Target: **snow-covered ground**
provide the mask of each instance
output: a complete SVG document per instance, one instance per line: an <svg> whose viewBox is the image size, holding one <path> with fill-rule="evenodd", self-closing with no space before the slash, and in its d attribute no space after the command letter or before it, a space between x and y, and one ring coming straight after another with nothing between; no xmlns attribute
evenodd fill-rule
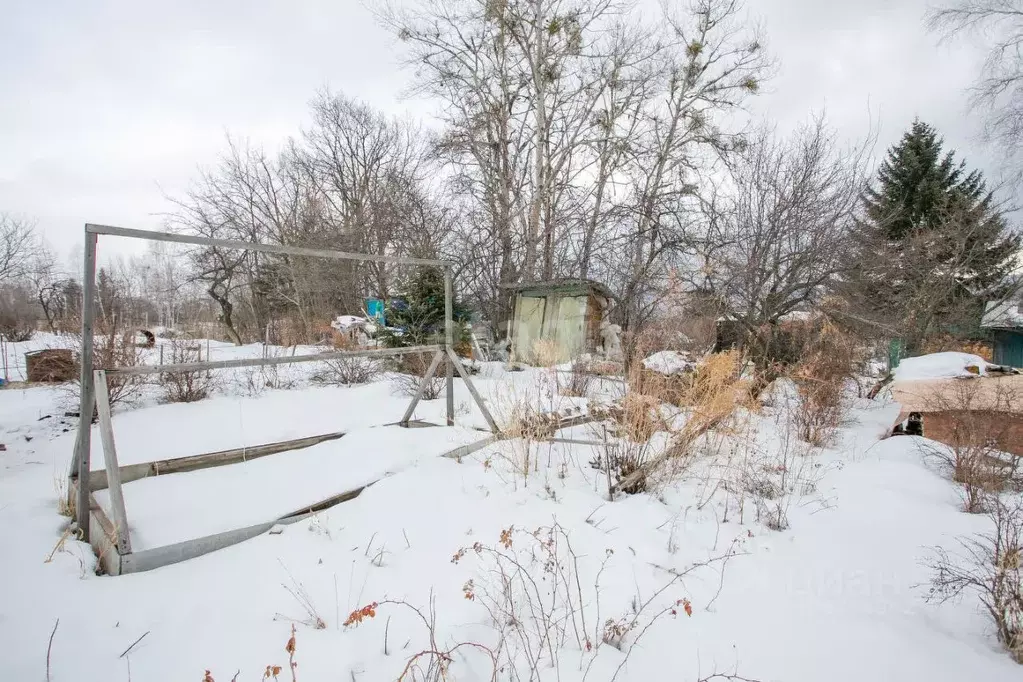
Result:
<svg viewBox="0 0 1023 682"><path fill-rule="evenodd" d="M503 627L505 647L493 655L516 662L521 680L534 659L542 680L696 680L718 671L766 681L1017 680L1022 669L1003 653L973 597L939 606L925 603L928 548L986 528L986 518L962 513L955 487L925 463L915 437L882 438L899 407L859 399L828 450L812 450L790 437L783 395L757 414L741 413L728 434L706 441L690 467L651 480L650 492L607 500L607 476L590 465L600 452L591 445L503 440L458 461L435 456L477 435L484 422L458 380L457 428L394 429L407 403L385 379L360 387L310 386L301 368L292 390L246 391L247 376L234 374L213 398L189 405L159 404L150 394L134 409L118 409L113 422L122 463L181 456L334 431L347 431L339 441L237 465L140 481L124 485L134 541L150 546L268 517L389 472L359 497L284 529L184 563L122 577L96 577L90 548L71 539L58 543L68 521L57 514L57 501L74 440L73 420L62 417L66 392L59 388L13 388L0 391L0 496L0 680L47 680L47 643L59 618L49 657L50 681L201 680L207 669L215 682L261 680L268 665L281 666L280 679L291 680L285 644L296 626L296 678L304 682L397 680L411 657L429 649L450 650L449 680L491 680L491 656ZM539 370L509 373L487 364L476 383L499 418L524 401L539 410L585 410L585 401L558 397L549 373ZM442 423L444 400L422 402L417 417ZM583 441L600 435L583 425L563 434ZM213 359L263 350L218 347ZM345 628L350 613L376 602L357 622ZM497 679L513 679L513 667L504 665Z"/></svg>

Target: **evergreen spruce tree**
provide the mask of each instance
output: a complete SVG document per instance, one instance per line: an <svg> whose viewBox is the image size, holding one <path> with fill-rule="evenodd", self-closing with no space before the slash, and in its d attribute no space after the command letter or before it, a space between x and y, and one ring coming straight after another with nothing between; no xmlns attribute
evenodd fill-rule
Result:
<svg viewBox="0 0 1023 682"><path fill-rule="evenodd" d="M968 170L964 161L957 161L953 151L944 152L941 138L933 128L917 119L899 143L890 148L878 171L876 185L864 192L864 216L857 228L855 257L847 284L861 312L891 330L898 330L913 352L928 335L939 333L968 334L978 327L985 301L1004 296L1007 279L1020 248L1020 236L1010 232L979 170Z"/></svg>
<svg viewBox="0 0 1023 682"><path fill-rule="evenodd" d="M405 290L395 302L389 302L385 309L386 327L380 335L385 344L391 347L403 347L436 343L443 340L445 318L444 273L438 268L425 267L420 269L407 283ZM453 317L456 322L455 343L460 343L470 313L456 298L453 302Z"/></svg>

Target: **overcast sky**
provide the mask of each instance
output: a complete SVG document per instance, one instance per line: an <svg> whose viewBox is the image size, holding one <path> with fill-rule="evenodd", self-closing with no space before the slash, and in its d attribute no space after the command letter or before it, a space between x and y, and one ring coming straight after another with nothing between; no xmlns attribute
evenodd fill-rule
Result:
<svg viewBox="0 0 1023 682"><path fill-rule="evenodd" d="M166 194L180 195L198 166L215 162L228 132L274 149L305 124L308 100L324 85L356 96L385 111L428 116L431 103L401 99L409 75L400 68L394 39L378 26L360 0L182 0L154 3L143 0L6 0L0 23L0 210L34 217L50 241L67 253L80 240L85 221L160 230ZM997 158L976 141L977 120L966 111L963 94L981 59L976 47L963 43L941 45L922 25L927 0L749 0L750 11L764 24L769 48L780 61L779 73L753 105L754 111L788 128L824 108L832 124L851 137L863 136L872 121L879 130L879 152L900 137L915 115L933 124L971 163L995 173Z"/></svg>

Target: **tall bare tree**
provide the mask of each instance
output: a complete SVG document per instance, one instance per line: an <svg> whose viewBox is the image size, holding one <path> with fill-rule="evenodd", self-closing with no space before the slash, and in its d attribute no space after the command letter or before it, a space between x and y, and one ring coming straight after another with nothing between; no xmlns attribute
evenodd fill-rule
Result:
<svg viewBox="0 0 1023 682"><path fill-rule="evenodd" d="M983 115L987 122L986 132L989 139L997 144L1001 152L1018 163L1021 159L1018 150L1023 139L1023 0L956 0L949 4L932 9L927 13L927 22L930 29L950 38L966 34L976 36L983 41L987 54L971 92L971 102L973 110ZM1023 173L1023 168L1018 168L1017 172Z"/></svg>
<svg viewBox="0 0 1023 682"><path fill-rule="evenodd" d="M865 143L848 150L839 144L834 133L820 116L787 138L780 138L770 128L762 128L745 144L726 159L727 179L704 202L705 232L694 255L701 264L693 284L717 296L743 331L747 348L762 374L769 368L771 347L783 316L819 303L846 266L844 255L849 242L861 194L867 186L869 144Z"/></svg>
<svg viewBox="0 0 1023 682"><path fill-rule="evenodd" d="M26 273L31 260L35 256L38 249L38 243L35 233L35 223L25 218L6 213L0 213L0 283L20 277Z"/></svg>
<svg viewBox="0 0 1023 682"><path fill-rule="evenodd" d="M697 0L687 14L670 7L647 28L627 3L610 0L421 0L411 9L382 11L382 20L408 47L408 63L415 71L418 90L440 99L445 130L439 148L454 170L453 194L466 209L463 260L478 267L467 268L462 278L499 327L510 311L500 292L501 283L568 276L599 276L609 281L625 302L622 321L629 325L638 318L630 313L648 293L646 283L667 269L665 256L680 246L682 239L667 229L687 221L676 218L692 194L700 160L726 148L731 136L721 129L716 114L736 107L757 90L769 64L757 33L741 21L743 9L740 0Z"/></svg>

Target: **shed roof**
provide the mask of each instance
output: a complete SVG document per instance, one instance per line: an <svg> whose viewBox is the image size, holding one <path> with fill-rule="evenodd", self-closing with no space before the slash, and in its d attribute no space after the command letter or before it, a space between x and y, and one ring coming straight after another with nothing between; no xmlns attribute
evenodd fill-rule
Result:
<svg viewBox="0 0 1023 682"><path fill-rule="evenodd" d="M555 293L594 293L608 299L615 299L614 295L607 286L595 280L574 278L563 278L554 280L513 283L501 284L502 288L525 294L532 294L545 295Z"/></svg>
<svg viewBox="0 0 1023 682"><path fill-rule="evenodd" d="M1003 301L993 301L986 304L984 314L981 321L981 327L991 329L1023 329L1023 299L1017 298Z"/></svg>

